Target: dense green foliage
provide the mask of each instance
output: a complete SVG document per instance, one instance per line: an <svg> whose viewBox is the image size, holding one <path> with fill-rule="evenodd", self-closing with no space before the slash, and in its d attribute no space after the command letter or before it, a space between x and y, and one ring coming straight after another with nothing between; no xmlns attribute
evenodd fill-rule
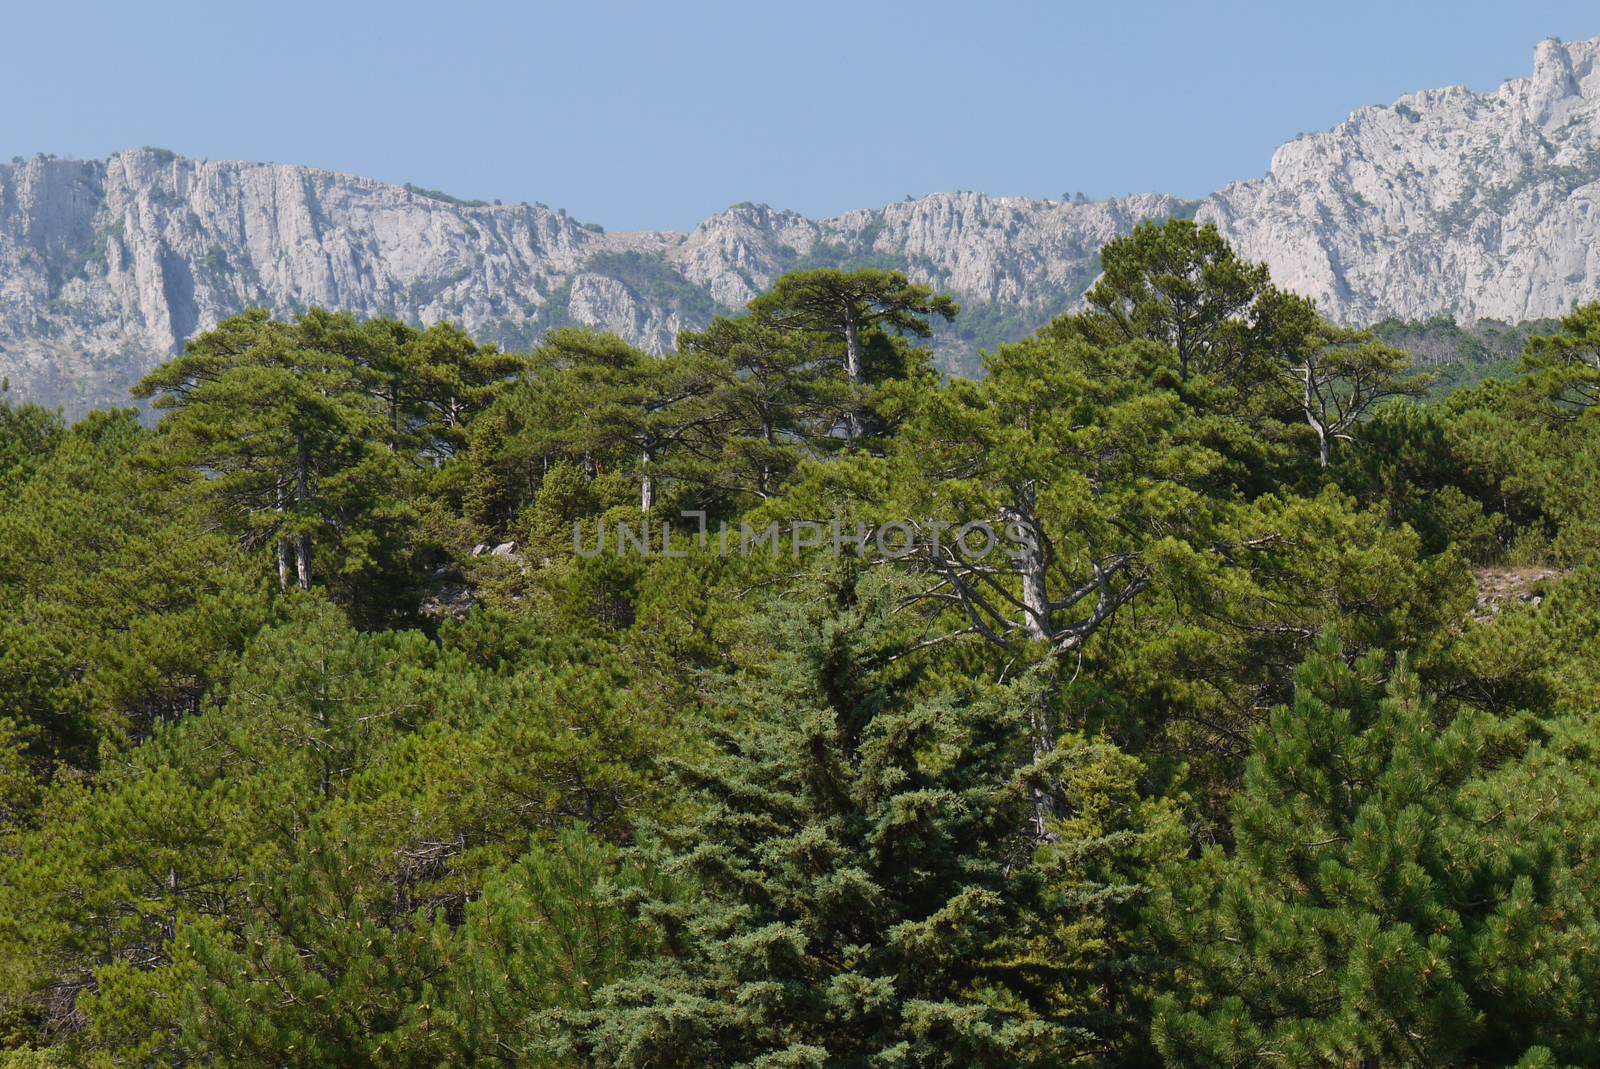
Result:
<svg viewBox="0 0 1600 1069"><path fill-rule="evenodd" d="M1514 324L1488 319L1464 326L1447 317L1421 321L1405 321L1390 318L1374 325L1373 332L1381 340L1409 353L1414 364L1432 372L1435 377L1434 396L1443 396L1456 389L1471 386L1488 379L1508 379L1517 375L1521 353L1532 337L1553 333L1559 327L1555 320L1539 320Z"/></svg>
<svg viewBox="0 0 1600 1069"><path fill-rule="evenodd" d="M952 301L875 264L813 264L656 359L611 336L559 328L527 355L481 346L461 332L311 310L290 323L254 311L219 325L139 385L163 418L100 412L71 427L36 407L0 409L0 1066L1011 1067L1574 1066L1600 1063L1600 567L1600 305L1528 339L1514 373L1427 400L1395 333L1337 329L1195 222L1177 219L1110 244L1086 307L988 355L982 380L942 380L922 343L960 313ZM618 261L636 287L658 284L650 262Z"/></svg>

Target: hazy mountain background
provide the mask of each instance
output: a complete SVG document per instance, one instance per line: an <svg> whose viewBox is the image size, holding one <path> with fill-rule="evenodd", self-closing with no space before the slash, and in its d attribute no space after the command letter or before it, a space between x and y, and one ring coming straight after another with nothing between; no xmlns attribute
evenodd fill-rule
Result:
<svg viewBox="0 0 1600 1069"><path fill-rule="evenodd" d="M181 349L184 339L247 307L264 305L286 315L316 305L428 323L452 319L482 339L525 348L551 327L571 322L611 330L656 353L669 350L678 331L740 307L785 271L814 266L890 266L959 297L965 313L935 341L939 359L950 371L972 373L982 348L1024 334L1077 303L1097 273L1100 246L1141 222L1183 214L1216 224L1245 255L1268 262L1278 283L1315 297L1332 319L1366 326L1390 318L1389 337L1412 343L1422 359L1446 363L1469 351L1489 362L1513 357L1522 322L1550 318L1599 295L1600 41L1539 44L1532 73L1484 94L1457 88L1420 91L1386 106L1363 107L1331 131L1299 137L1278 150L1266 177L1233 183L1200 202L1154 193L1095 201L942 193L820 220L760 205L737 204L687 232L614 232L540 204L492 204L295 165L197 160L146 147L87 162L38 157L0 166L0 370L13 398L61 406L71 415L125 400L128 385Z"/></svg>

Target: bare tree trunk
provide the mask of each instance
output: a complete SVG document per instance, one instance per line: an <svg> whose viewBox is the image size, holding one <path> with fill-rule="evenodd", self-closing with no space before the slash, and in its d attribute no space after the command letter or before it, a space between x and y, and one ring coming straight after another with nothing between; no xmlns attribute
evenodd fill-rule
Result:
<svg viewBox="0 0 1600 1069"><path fill-rule="evenodd" d="M651 511L655 503L655 482L650 467L653 457L650 448L644 448L641 467L641 511L647 513Z"/></svg>
<svg viewBox="0 0 1600 1069"><path fill-rule="evenodd" d="M1328 467L1330 455L1330 438L1323 420L1318 418L1314 401L1314 395L1312 387L1314 369L1309 363L1304 372L1303 411L1308 422L1318 436L1320 466L1324 469Z"/></svg>
<svg viewBox="0 0 1600 1069"><path fill-rule="evenodd" d="M1033 757L1036 764L1044 761L1054 752L1058 739L1051 702L1053 688L1047 688L1038 698L1030 715L1033 744ZM1033 789L1034 813L1033 819L1035 835L1039 840L1053 842L1058 838L1053 826L1059 816L1055 796L1046 788L1039 786Z"/></svg>
<svg viewBox="0 0 1600 1069"><path fill-rule="evenodd" d="M309 591L312 585L311 540L309 534L300 534L297 543L297 563L298 583L302 590ZM298 472L297 502L303 506L309 494L309 465L307 459L302 456Z"/></svg>
<svg viewBox="0 0 1600 1069"><path fill-rule="evenodd" d="M758 491L763 498L769 493L771 477L771 465L764 459L759 472ZM776 441L775 431L770 421L763 417L763 437L768 446L776 446Z"/></svg>
<svg viewBox="0 0 1600 1069"><path fill-rule="evenodd" d="M847 311L845 320L847 373L850 382L855 385L860 385L863 380L862 357L860 330L853 311Z"/></svg>
<svg viewBox="0 0 1600 1069"><path fill-rule="evenodd" d="M1031 640L1050 638L1050 614L1047 578L1047 562L1044 540L1032 517L1032 500L1027 500L1018 508L1003 509L1001 519L1010 527L1017 544L1014 561L1022 581L1022 598L1025 609L1023 623L1025 634Z"/></svg>
<svg viewBox="0 0 1600 1069"><path fill-rule="evenodd" d="M848 381L854 389L863 385L864 377L860 328L853 309L847 309L845 315L846 351L846 368ZM862 433L862 425L861 416L854 397L851 397L848 415L848 428L849 438L852 443L859 439Z"/></svg>
<svg viewBox="0 0 1600 1069"><path fill-rule="evenodd" d="M1190 377L1190 354L1186 334L1187 318L1180 318L1175 346L1180 360L1180 380L1184 382L1188 381Z"/></svg>
<svg viewBox="0 0 1600 1069"><path fill-rule="evenodd" d="M1021 508L1004 510L1002 518L1011 525L1018 544L1015 560L1022 582L1022 600L1025 608L1023 624L1025 634L1031 640L1049 639L1051 626L1047 576L1048 561L1043 537L1032 519L1032 500ZM1034 763L1045 760L1056 749L1057 735L1051 708L1051 693L1047 690L1039 698L1029 715ZM1055 799L1050 792L1040 787L1034 787L1034 815L1035 835L1042 840L1054 840L1055 834L1051 829L1058 815Z"/></svg>
<svg viewBox="0 0 1600 1069"><path fill-rule="evenodd" d="M287 491L281 479L275 493L275 511L279 516L279 523L280 534L276 541L277 562L280 593L286 593L289 585L290 577L290 548L288 540L282 536L281 530L287 509Z"/></svg>
<svg viewBox="0 0 1600 1069"><path fill-rule="evenodd" d="M1019 563L1022 573L1022 599L1025 607L1024 630L1030 640L1046 639L1050 637L1050 613L1046 572L1046 563L1036 530L1030 525L1023 527L1029 541L1024 543L1022 558Z"/></svg>

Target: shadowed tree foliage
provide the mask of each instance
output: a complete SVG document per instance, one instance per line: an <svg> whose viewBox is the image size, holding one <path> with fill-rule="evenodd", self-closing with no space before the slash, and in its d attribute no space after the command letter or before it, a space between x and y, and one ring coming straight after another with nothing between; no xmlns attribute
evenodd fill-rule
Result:
<svg viewBox="0 0 1600 1069"><path fill-rule="evenodd" d="M683 770L700 816L664 834L645 854L680 888L675 893L623 895L633 915L660 947L655 956L599 993L593 1010L582 1016L581 1044L598 1064L618 1066L867 1065L978 1066L1048 1065L1119 1049L1132 1029L1104 1004L1099 977L1116 953L1089 933L1113 911L1083 905L1115 898L1114 886L1097 883L1154 834L1141 814L1107 838L1090 831L1107 806L1129 803L1100 777L1104 756L1081 753L1064 763L1084 824L1069 851L1037 865L1024 830L1030 797L1025 770L1031 679L1008 687L960 687L918 697L916 674L892 666L908 639L893 608L901 592L891 583L845 577L809 609L767 621L778 656L727 696L735 709L768 710L720 740L719 753Z"/></svg>

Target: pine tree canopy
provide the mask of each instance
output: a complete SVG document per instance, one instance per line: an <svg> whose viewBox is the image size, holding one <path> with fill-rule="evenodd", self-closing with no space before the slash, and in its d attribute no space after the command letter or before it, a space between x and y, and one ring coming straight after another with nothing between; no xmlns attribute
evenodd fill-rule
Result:
<svg viewBox="0 0 1600 1069"><path fill-rule="evenodd" d="M993 347L975 378L941 377L934 357L959 306L924 275L833 267L784 275L739 314L707 314L659 356L597 329L558 326L523 353L483 344L466 329L312 308L288 320L251 310L202 332L134 391L147 405L78 419L0 401L0 1067L683 1069L1552 1069L1600 1064L1600 359L1600 304L1581 307L1529 341L1520 365L1473 384L1421 377L1389 328L1332 323L1207 226L1176 218L1111 242L1079 309Z"/></svg>

